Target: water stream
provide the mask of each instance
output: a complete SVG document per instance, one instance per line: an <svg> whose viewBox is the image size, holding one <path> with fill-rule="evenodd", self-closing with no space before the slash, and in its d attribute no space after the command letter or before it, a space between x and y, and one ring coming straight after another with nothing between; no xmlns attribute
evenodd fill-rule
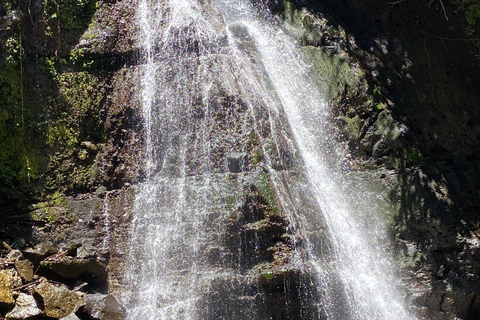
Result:
<svg viewBox="0 0 480 320"><path fill-rule="evenodd" d="M146 137L146 181L138 186L127 267L125 300L128 307L128 319L275 319L259 304L259 295L273 294L255 283L257 269L247 263L259 260L262 244L260 238L240 241L238 249L230 250L224 236L245 200L246 186L259 185L259 194L263 183L258 181L267 178L276 202L275 206L287 223L286 232L302 239L302 245L293 245L292 257L282 271L296 269L306 276L295 297L302 301L293 303L287 297L281 319L356 319L401 320L414 319L404 304L385 245L388 241L381 215L382 208L367 190L352 189L345 155L328 121L329 109L298 47L282 30L264 8L247 0L174 0L168 1L142 0L137 11L144 59L137 72L141 81L138 90L142 98ZM258 253L254 258L248 258L244 246ZM284 291L293 286L285 275ZM319 233L327 234L326 244L319 240ZM226 289L218 290L219 282L228 284ZM236 289L242 285L252 291Z"/></svg>

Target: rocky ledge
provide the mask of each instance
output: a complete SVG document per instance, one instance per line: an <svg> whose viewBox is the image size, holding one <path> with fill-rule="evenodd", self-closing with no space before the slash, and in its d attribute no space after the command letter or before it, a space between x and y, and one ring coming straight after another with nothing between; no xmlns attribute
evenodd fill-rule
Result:
<svg viewBox="0 0 480 320"><path fill-rule="evenodd" d="M0 319L61 319L70 320L81 319L114 320L124 319L125 310L115 296L98 292L99 283L105 282L106 274L106 267L100 256L88 254L81 244L64 247L57 247L48 242L41 242L32 247L28 247L21 251L13 248L4 241L3 248L0 252Z"/></svg>

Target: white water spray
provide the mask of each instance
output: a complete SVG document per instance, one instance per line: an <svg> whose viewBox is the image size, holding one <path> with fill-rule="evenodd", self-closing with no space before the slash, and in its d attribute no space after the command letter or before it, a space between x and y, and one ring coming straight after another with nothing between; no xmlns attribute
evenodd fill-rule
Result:
<svg viewBox="0 0 480 320"><path fill-rule="evenodd" d="M327 224L332 246L332 258L327 261L313 249L306 237L307 261L300 255L298 265L308 265L314 272L323 301L316 303L328 319L410 320L415 318L406 311L394 280L393 269L384 251L385 231L378 213L379 208L359 191L350 194L342 184L349 184L347 175L341 171L343 154L328 126L329 113L322 95L309 75L309 68L304 63L300 49L269 19L247 0L213 0L207 5L215 9L207 12L205 4L191 0L172 1L168 3L142 0L139 10L139 19L142 32L141 39L145 60L142 70L142 98L146 135L146 163L147 181L139 186L135 209L137 214L133 223L131 254L128 263L129 319L198 319L202 290L209 290L209 282L223 270L213 268L203 261L204 242L209 236L207 225L215 220L219 227L226 224L222 214L227 208L219 196L230 183L211 157L217 141L209 139L219 128L213 119L210 100L218 75L228 87L243 86L236 91L252 98L248 103L255 130L255 99L268 106L268 119L273 142L262 141L264 151L279 144L278 139L288 139L289 129L293 134L290 148L297 148L304 162L310 190ZM296 216L294 205L282 191L287 189L267 157L267 167L271 171L280 205L296 228L315 231L306 218ZM246 52L233 31L236 27L246 32L253 47ZM216 58L221 54L230 55L232 78L222 79L226 61ZM290 129L281 128L275 121L275 115L286 114ZM201 116L188 114L187 108L206 104ZM229 42L219 46L219 30ZM253 311L245 319L255 319ZM214 11L222 14L209 16ZM191 159L192 152L197 159Z"/></svg>

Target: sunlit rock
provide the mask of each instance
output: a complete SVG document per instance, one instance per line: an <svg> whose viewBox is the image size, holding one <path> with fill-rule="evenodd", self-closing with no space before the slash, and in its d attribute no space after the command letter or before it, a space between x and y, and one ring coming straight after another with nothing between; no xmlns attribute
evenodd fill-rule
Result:
<svg viewBox="0 0 480 320"><path fill-rule="evenodd" d="M39 315L41 312L34 297L30 295L24 293L20 293L16 299L15 304L15 308L6 315L6 319L16 319L20 320L27 319L31 317Z"/></svg>
<svg viewBox="0 0 480 320"><path fill-rule="evenodd" d="M0 305L12 305L15 301L13 297L13 276L11 270L0 270Z"/></svg>
<svg viewBox="0 0 480 320"><path fill-rule="evenodd" d="M59 319L67 316L72 313L75 313L81 306L85 305L84 299L78 294L70 290L64 285L56 286L50 283L44 278L42 278L39 284L33 290L43 299L44 307L44 313L50 317Z"/></svg>
<svg viewBox="0 0 480 320"><path fill-rule="evenodd" d="M34 273L34 266L31 261L27 260L19 260L15 261L15 268L21 278L28 282L32 281Z"/></svg>

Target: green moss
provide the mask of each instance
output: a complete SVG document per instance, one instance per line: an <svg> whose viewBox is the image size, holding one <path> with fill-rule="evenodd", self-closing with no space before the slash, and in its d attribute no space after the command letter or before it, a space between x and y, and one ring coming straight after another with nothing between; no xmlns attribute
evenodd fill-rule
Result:
<svg viewBox="0 0 480 320"><path fill-rule="evenodd" d="M77 146L80 141L89 140L97 142L103 142L105 138L101 116L101 102L104 97L104 92L100 87L96 77L85 72L78 73L67 73L57 75L57 79L61 96L62 112L58 113L56 117L48 122L47 145L56 150L62 150L71 149Z"/></svg>
<svg viewBox="0 0 480 320"><path fill-rule="evenodd" d="M341 56L328 51L328 49L311 46L307 46L302 48L312 66L311 71L314 79L318 79L318 85L330 100L332 100L343 95L355 92L358 87L363 83L364 79L360 74L360 69L356 69L352 68L347 60Z"/></svg>
<svg viewBox="0 0 480 320"><path fill-rule="evenodd" d="M253 165L256 166L261 163L264 159L264 153L262 148L258 148L254 151L253 160Z"/></svg>
<svg viewBox="0 0 480 320"><path fill-rule="evenodd" d="M267 173L261 173L259 177L258 184L258 192L260 197L265 200L269 210L273 213L277 214L278 212L278 208L276 204L276 200L274 191L270 184L270 175Z"/></svg>
<svg viewBox="0 0 480 320"><path fill-rule="evenodd" d="M356 115L352 118L351 118L344 116L340 116L340 120L343 124L342 128L344 133L350 140L355 141L359 139L360 137L360 133L362 126L363 122L361 118L357 115Z"/></svg>
<svg viewBox="0 0 480 320"><path fill-rule="evenodd" d="M274 277L274 272L270 271L265 271L260 274L260 278L264 280L272 280Z"/></svg>
<svg viewBox="0 0 480 320"><path fill-rule="evenodd" d="M31 98L25 92L23 85L23 68L24 52L22 44L23 36L19 33L15 33L9 37L3 45L6 52L5 66L0 71L0 177L1 193L8 193L13 190L15 186L22 185L22 189L29 186L40 174L40 168L43 162L42 151L37 141L43 136L38 134L42 124L34 107L30 103Z"/></svg>
<svg viewBox="0 0 480 320"><path fill-rule="evenodd" d="M46 201L39 203L38 208L32 215L32 219L40 221L41 220L49 224L60 222L71 222L73 219L73 215L69 205L69 202L61 192L57 190L52 195L48 196Z"/></svg>

